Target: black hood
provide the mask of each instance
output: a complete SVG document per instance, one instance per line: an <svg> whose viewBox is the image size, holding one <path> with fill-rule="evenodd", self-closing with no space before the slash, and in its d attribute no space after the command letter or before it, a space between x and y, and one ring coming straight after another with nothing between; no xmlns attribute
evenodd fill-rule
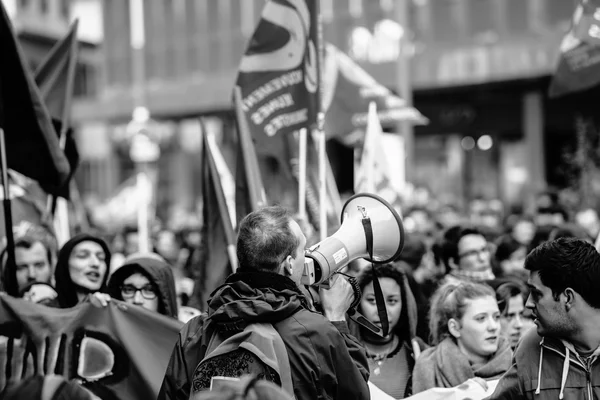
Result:
<svg viewBox="0 0 600 400"><path fill-rule="evenodd" d="M149 254L145 255L138 255L127 258L126 262L112 274L108 283L108 292L112 298L123 300L120 289L123 281L136 272L140 272L146 276L158 291L159 305L159 312L164 315L177 319L178 313L175 282L172 270L168 263L161 257L155 254Z"/></svg>
<svg viewBox="0 0 600 400"><path fill-rule="evenodd" d="M85 241L91 241L99 244L102 248L106 256L105 261L107 269L99 292L106 293L106 283L108 279L111 257L111 253L108 246L104 240L98 237L86 233L82 233L73 237L63 245L59 252L55 272L56 289L58 294L58 301L61 308L69 308L74 306L78 303L77 292L80 288L75 285L72 280L69 271L69 260L71 253L76 245Z"/></svg>

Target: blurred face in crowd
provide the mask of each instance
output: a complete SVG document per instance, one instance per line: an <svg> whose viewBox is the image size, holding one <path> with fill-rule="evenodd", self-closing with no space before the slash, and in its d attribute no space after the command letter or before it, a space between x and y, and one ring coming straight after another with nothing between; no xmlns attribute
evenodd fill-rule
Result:
<svg viewBox="0 0 600 400"><path fill-rule="evenodd" d="M156 249L158 253L168 260L174 260L177 258L179 249L178 246L177 239L174 233L169 231L163 231L158 234L156 244Z"/></svg>
<svg viewBox="0 0 600 400"><path fill-rule="evenodd" d="M44 245L40 242L35 242L28 248L20 246L15 248L16 279L19 291L32 282L51 283L52 269L48 257L48 252Z"/></svg>
<svg viewBox="0 0 600 400"><path fill-rule="evenodd" d="M392 332L394 328L398 323L401 314L402 306L401 288L397 281L388 277L379 278L379 280L385 302L389 326L389 331ZM375 297L373 286L373 282L369 282L364 288L360 304L360 309L365 317L376 326L381 327Z"/></svg>
<svg viewBox="0 0 600 400"><path fill-rule="evenodd" d="M514 349L525 332L533 326L533 323L530 318L526 316L526 310L524 306L524 300L522 295L517 295L509 299L507 308L505 312L501 317L500 321L501 327L501 334L509 340L512 348Z"/></svg>
<svg viewBox="0 0 600 400"><path fill-rule="evenodd" d="M100 289L107 271L106 256L102 247L98 243L91 241L83 241L75 246L69 257L69 271L71 279L76 285L91 291L96 291Z"/></svg>
<svg viewBox="0 0 600 400"><path fill-rule="evenodd" d="M562 295L557 299L554 298L552 290L541 282L538 271L533 271L530 274L527 284L531 291L525 306L532 311L535 325L540 336L544 336L549 335L559 337L567 337L572 333L574 324L569 319L566 313L564 305L561 299Z"/></svg>
<svg viewBox="0 0 600 400"><path fill-rule="evenodd" d="M598 236L600 229L600 220L596 211L592 209L588 209L580 211L576 214L575 219L577 224L585 230L590 237L595 238Z"/></svg>
<svg viewBox="0 0 600 400"><path fill-rule="evenodd" d="M290 228L292 232L299 240L299 244L297 248L294 256L291 255L287 257L284 262L288 264L287 265L292 267L292 272L287 272L290 276L293 281L300 285L304 269L306 238L299 225L296 221L290 219L289 224Z"/></svg>
<svg viewBox="0 0 600 400"><path fill-rule="evenodd" d="M523 273L524 269L525 259L527 255L527 250L524 246L519 248L510 255L508 259L501 261L500 264L502 271L507 275Z"/></svg>
<svg viewBox="0 0 600 400"><path fill-rule="evenodd" d="M491 267L490 260L490 247L486 240L482 235L476 234L470 234L462 237L458 243L458 261L455 261L456 266L459 270L470 271L485 271Z"/></svg>
<svg viewBox="0 0 600 400"><path fill-rule="evenodd" d="M140 273L134 273L124 280L121 286L121 294L125 302L133 305L140 306L151 311L158 312L159 301L157 295L156 290L148 278L144 275Z"/></svg>
<svg viewBox="0 0 600 400"><path fill-rule="evenodd" d="M530 244L535 234L535 226L533 222L526 220L519 220L513 228L512 233L513 238L520 243L526 246Z"/></svg>
<svg viewBox="0 0 600 400"><path fill-rule="evenodd" d="M467 356L472 363L479 363L483 362L497 351L500 337L500 324L499 322L500 314L497 302L495 298L491 296L486 296L476 299L468 300L463 316L460 320L452 319L449 322L449 331L456 339L458 346L463 354Z"/></svg>
<svg viewBox="0 0 600 400"><path fill-rule="evenodd" d="M139 251L139 236L137 232L130 232L126 234L125 239L125 254L128 255L133 254Z"/></svg>

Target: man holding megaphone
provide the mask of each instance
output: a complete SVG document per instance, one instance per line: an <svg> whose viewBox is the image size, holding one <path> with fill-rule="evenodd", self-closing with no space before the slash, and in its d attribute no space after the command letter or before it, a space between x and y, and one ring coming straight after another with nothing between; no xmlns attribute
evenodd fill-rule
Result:
<svg viewBox="0 0 600 400"><path fill-rule="evenodd" d="M315 312L301 288L304 275L306 281L305 260L306 239L299 226L285 209L275 206L255 211L241 220L237 241L238 271L227 278L226 283L214 291L209 302L208 315L194 318L184 326L172 355L158 399L187 399L195 393L217 385L218 379L250 373L276 382L298 399L330 398L335 399L369 399L368 378L368 363L364 349L350 333L345 318L346 313L355 298L353 287L345 278L337 279L328 288L320 288L319 293L323 314ZM320 273L329 273L321 268Z"/></svg>

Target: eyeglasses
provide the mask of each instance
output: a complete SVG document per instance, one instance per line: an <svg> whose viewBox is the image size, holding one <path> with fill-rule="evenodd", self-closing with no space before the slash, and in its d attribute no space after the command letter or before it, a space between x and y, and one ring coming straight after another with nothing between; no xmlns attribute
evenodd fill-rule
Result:
<svg viewBox="0 0 600 400"><path fill-rule="evenodd" d="M141 288L138 288L132 285L124 285L120 287L122 297L125 299L130 299L136 296L136 292L140 292L143 298L149 300L155 299L158 296L154 289L151 285L147 285Z"/></svg>
<svg viewBox="0 0 600 400"><path fill-rule="evenodd" d="M460 259L461 258L470 257L475 257L480 255L481 254L488 254L491 252L491 248L489 244L483 247L483 248L466 251L458 255Z"/></svg>

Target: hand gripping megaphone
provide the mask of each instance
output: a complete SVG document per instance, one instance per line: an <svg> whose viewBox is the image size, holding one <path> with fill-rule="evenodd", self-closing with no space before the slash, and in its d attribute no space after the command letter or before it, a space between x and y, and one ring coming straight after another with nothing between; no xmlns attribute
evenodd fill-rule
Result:
<svg viewBox="0 0 600 400"><path fill-rule="evenodd" d="M305 253L305 263L302 283L306 285L318 285L328 288L332 282L334 275L339 272L350 262L359 258L363 258L376 264L388 263L396 260L402 251L404 243L404 231L401 218L391 205L377 195L365 193L361 193L353 196L346 202L342 210L340 229L329 237L309 248ZM351 317L358 314L354 319L360 324L377 333L381 331L362 316L355 312L354 308L360 301L360 289L357 294L358 286L354 284L355 292L355 300L352 307Z"/></svg>

